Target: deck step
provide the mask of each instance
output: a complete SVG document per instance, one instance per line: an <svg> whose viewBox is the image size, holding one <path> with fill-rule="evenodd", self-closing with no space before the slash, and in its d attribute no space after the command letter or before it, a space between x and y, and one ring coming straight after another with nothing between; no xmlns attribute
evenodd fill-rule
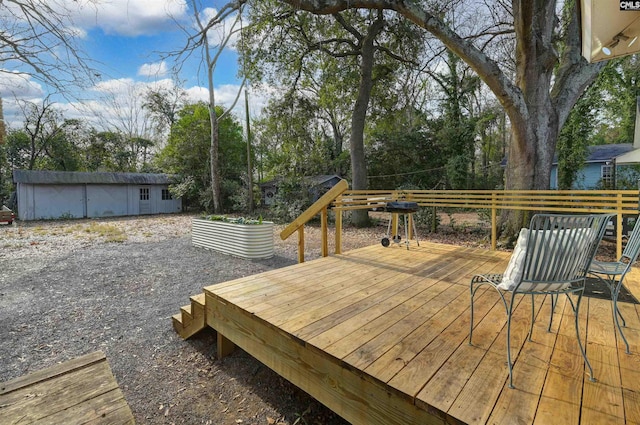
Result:
<svg viewBox="0 0 640 425"><path fill-rule="evenodd" d="M205 312L205 295L203 293L190 297L191 304L180 307L180 313L172 316L173 327L184 340L194 335L206 327Z"/></svg>

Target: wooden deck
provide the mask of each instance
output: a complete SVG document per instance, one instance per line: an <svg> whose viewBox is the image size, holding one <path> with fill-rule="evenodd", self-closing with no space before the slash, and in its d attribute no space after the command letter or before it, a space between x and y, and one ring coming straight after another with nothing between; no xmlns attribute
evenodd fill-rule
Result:
<svg viewBox="0 0 640 425"><path fill-rule="evenodd" d="M0 424L63 424L67 425L84 424L135 424L134 418L113 375L103 352L97 352L0 384Z"/></svg>
<svg viewBox="0 0 640 425"><path fill-rule="evenodd" d="M219 352L225 354L229 340L354 424L437 424L444 423L565 424L640 423L640 308L635 304L619 303L627 322L626 334L633 354L627 355L613 327L611 301L593 298L583 298L580 323L597 382L589 382L575 337L573 317L569 303L562 298L556 308L552 332L547 332L550 303L537 296L534 341L526 341L531 311L530 297L520 298L512 330L515 390L507 387L505 311L494 290L480 290L477 300L473 347L469 345L469 280L474 273L503 272L511 254L424 242L406 251L404 244L387 248L377 245L204 288L204 308L190 320L202 322L218 331ZM633 269L625 285L640 299L640 273Z"/></svg>

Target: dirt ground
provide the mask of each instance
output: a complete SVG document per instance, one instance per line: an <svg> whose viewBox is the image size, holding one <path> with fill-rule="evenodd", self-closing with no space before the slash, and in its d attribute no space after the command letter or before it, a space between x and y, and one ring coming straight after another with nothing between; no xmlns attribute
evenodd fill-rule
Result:
<svg viewBox="0 0 640 425"><path fill-rule="evenodd" d="M16 222L11 226L0 226L0 343L0 381L5 381L98 350L104 351L138 424L264 424L268 425L321 424L326 425L347 423L319 403L240 350L221 361L216 359L214 332L207 330L184 342L173 330L170 317L204 286L296 263L297 243L295 236L282 242L278 235L283 226L276 226L276 257L260 261L247 261L192 247L190 239L190 215L167 216L89 220ZM475 215L461 214L441 217L442 228L435 235L419 231L421 239L475 246L488 246L487 230ZM378 226L365 229L346 228L343 237L343 250L379 243L386 230L386 217L378 216ZM306 259L319 257L319 228L313 225L306 228Z"/></svg>

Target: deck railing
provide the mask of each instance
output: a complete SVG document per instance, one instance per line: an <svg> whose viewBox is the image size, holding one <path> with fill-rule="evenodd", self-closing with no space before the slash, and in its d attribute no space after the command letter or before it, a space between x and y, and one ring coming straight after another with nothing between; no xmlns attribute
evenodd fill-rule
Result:
<svg viewBox="0 0 640 425"><path fill-rule="evenodd" d="M341 180L299 216L281 232L280 236L282 240L286 240L290 235L297 231L298 233L298 263L304 262L304 225L319 213L321 214L321 255L325 258L328 254L328 208L334 202L348 189L348 184L345 180ZM342 251L337 247L341 245L342 221L342 214L336 214L336 254Z"/></svg>
<svg viewBox="0 0 640 425"><path fill-rule="evenodd" d="M346 211L384 207L388 201L408 201L417 202L420 207L449 208L459 208L479 210L486 209L491 212L491 248L495 251L497 244L497 218L499 210L543 211L549 213L614 213L617 217L616 229L617 257L622 255L623 215L637 215L639 208L639 194L637 190L597 190L563 191L554 190L540 191L524 191L440 190L347 190L347 182L343 180L300 216L280 234L283 240L299 229L298 257L300 262L304 261L304 241L303 224L322 211L322 256L328 255L327 240L327 210L330 205L334 211L336 223L335 250L336 254L341 253L342 213Z"/></svg>

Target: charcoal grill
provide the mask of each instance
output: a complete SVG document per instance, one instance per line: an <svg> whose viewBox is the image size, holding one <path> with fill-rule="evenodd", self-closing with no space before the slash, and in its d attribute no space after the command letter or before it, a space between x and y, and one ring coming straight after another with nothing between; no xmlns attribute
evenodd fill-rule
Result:
<svg viewBox="0 0 640 425"><path fill-rule="evenodd" d="M419 246L419 242L415 225L415 221L411 219L412 214L418 211L419 207L416 202L400 201L396 201L392 202L388 202L383 210L386 212L391 213L388 224L386 236L382 238L381 243L384 247L388 247L392 239L394 243L400 244L401 240L401 237L398 232L398 225L396 221L396 227L392 236L391 234L391 228L393 220L393 214L402 215L404 223L405 239L407 250L409 249L409 221L411 221L415 238L418 246Z"/></svg>

